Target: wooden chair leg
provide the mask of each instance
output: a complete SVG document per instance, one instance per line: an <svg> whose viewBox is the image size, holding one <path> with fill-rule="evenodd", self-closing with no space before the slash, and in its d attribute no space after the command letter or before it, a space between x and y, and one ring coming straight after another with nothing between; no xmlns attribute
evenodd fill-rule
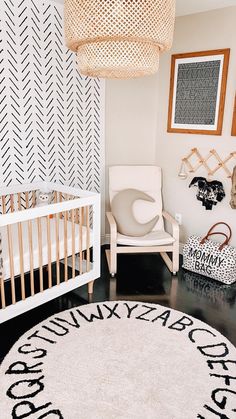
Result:
<svg viewBox="0 0 236 419"><path fill-rule="evenodd" d="M117 246L117 226L114 218L111 212L106 213L110 228L110 250L106 250L106 255L109 268L109 269L111 276L115 276L115 275L117 271L117 254L116 250Z"/></svg>
<svg viewBox="0 0 236 419"><path fill-rule="evenodd" d="M173 265L173 274L176 274L179 270L179 244L177 241L175 244L174 242L173 249L172 261Z"/></svg>
<svg viewBox="0 0 236 419"><path fill-rule="evenodd" d="M88 294L93 294L93 291L94 281L92 281L88 283Z"/></svg>
<svg viewBox="0 0 236 419"><path fill-rule="evenodd" d="M110 255L110 271L111 275L115 275L117 271L117 254L115 250L115 249L116 248L111 246Z"/></svg>
<svg viewBox="0 0 236 419"><path fill-rule="evenodd" d="M108 249L105 251L110 274L114 277L117 271L117 254L114 248L113 247L113 251L111 250L112 248L112 246L110 250Z"/></svg>
<svg viewBox="0 0 236 419"><path fill-rule="evenodd" d="M165 263L170 271L173 272L173 264L170 258L167 254L166 252L160 252L160 254Z"/></svg>
<svg viewBox="0 0 236 419"><path fill-rule="evenodd" d="M179 247L178 243L173 245L172 256L172 261L170 258L167 254L166 252L160 252L160 254L162 258L171 272L175 275L176 275L179 269Z"/></svg>
<svg viewBox="0 0 236 419"><path fill-rule="evenodd" d="M117 270L117 259L116 246L117 248L116 240L116 236L112 234L111 233L110 246L110 272L113 277L116 274Z"/></svg>

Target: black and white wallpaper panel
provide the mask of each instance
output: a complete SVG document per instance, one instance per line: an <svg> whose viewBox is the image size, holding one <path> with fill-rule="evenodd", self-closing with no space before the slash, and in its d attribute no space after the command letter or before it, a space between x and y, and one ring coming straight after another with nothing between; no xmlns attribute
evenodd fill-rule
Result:
<svg viewBox="0 0 236 419"><path fill-rule="evenodd" d="M76 68L76 56L64 46L63 6L52 1L24 0L0 0L0 159L0 186L44 180L54 181L96 191L100 191L103 160L103 136L104 82L98 79L91 79L80 75Z"/></svg>

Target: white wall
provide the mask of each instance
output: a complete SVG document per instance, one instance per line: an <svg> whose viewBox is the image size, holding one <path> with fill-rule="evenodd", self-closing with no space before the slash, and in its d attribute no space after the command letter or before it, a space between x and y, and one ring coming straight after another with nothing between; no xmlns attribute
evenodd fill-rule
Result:
<svg viewBox="0 0 236 419"><path fill-rule="evenodd" d="M155 153L156 131L157 115L156 111L157 107L157 76L126 80L106 80L106 162L107 166L118 164L151 164L155 162Z"/></svg>
<svg viewBox="0 0 236 419"><path fill-rule="evenodd" d="M107 183L107 166L118 164L159 164L163 169L163 196L166 209L172 213L181 213L183 217L183 225L181 229L181 240L184 241L188 235L195 233L204 234L210 225L219 220L224 220L232 226L234 236L231 244L236 245L236 212L229 207L230 194L230 182L220 170L215 177L223 182L227 194L226 198L211 211L206 211L195 198L196 190L187 188L193 176L189 176L186 181L179 180L178 174L181 158L188 154L189 150L197 146L204 156L214 147L222 157L236 149L236 137L230 137L234 97L236 90L236 24L236 6L223 9L192 15L177 18L173 47L170 53L166 53L161 56L160 68L157 75L140 79L126 80L106 80L106 181ZM172 53L191 52L219 48L231 48L223 130L222 136L207 136L183 134L171 134L166 132L168 108L170 63ZM203 171L197 171L198 176L207 174ZM108 206L108 196L106 183L106 205Z"/></svg>
<svg viewBox="0 0 236 419"><path fill-rule="evenodd" d="M229 207L231 182L221 170L215 174L215 178L223 182L227 194L226 198L211 211L207 211L195 197L196 188L189 189L188 186L194 174L190 174L186 181L180 180L178 174L181 158L187 155L192 147L198 147L202 155L207 155L210 149L215 148L221 157L225 157L232 151L236 151L236 137L231 137L232 112L236 87L236 6L223 9L181 17L177 18L174 39L174 43L171 53L162 54L160 68L157 76L158 84L158 95L156 147L156 163L162 167L164 176L163 194L166 209L173 214L181 213L183 217L183 225L181 229L181 241L185 240L189 234L204 234L212 224L218 221L227 221L233 229L233 237L232 244L236 246L236 211ZM223 129L222 136L217 136L167 133L166 127L167 123L169 88L169 81L171 54L175 53L190 52L214 49L231 47L231 54L229 68ZM206 171L199 170L195 175L206 176Z"/></svg>
<svg viewBox="0 0 236 419"><path fill-rule="evenodd" d="M140 79L120 80L106 80L106 112L105 119L106 123L105 136L105 151L106 171L105 175L106 183L106 207L108 207L108 167L112 165L131 164L155 164L156 133L157 123L157 84L158 80L156 76L153 76Z"/></svg>

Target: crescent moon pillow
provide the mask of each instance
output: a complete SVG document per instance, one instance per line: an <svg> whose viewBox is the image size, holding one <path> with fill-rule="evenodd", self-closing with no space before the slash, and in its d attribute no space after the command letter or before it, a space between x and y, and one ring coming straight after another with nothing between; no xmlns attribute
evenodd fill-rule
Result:
<svg viewBox="0 0 236 419"><path fill-rule="evenodd" d="M147 234L152 231L158 220L159 216L155 216L153 219L146 223L139 223L136 219L133 213L133 205L136 200L142 200L152 202L156 202L153 198L144 192L139 190L133 189L126 189L118 192L112 200L111 205L111 210L117 224L117 228L118 232L124 235L135 237L143 236Z"/></svg>

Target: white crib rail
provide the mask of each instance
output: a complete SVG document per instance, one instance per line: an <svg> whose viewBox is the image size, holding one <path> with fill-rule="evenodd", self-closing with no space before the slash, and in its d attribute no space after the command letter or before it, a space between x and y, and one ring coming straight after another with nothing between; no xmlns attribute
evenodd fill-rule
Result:
<svg viewBox="0 0 236 419"><path fill-rule="evenodd" d="M73 209L85 207L89 205L95 205L99 195L98 194L94 194L87 197L74 199L69 201L61 202L54 204L46 205L41 207L37 207L11 213L7 213L0 216L0 227L6 226L20 222L37 219L37 218L45 216L52 215L65 211L71 210Z"/></svg>
<svg viewBox="0 0 236 419"><path fill-rule="evenodd" d="M0 286L2 307L0 310L0 323L5 321L35 307L87 283L89 288L89 292L92 292L93 284L94 280L100 276L100 196L99 194L68 187L51 183L35 183L28 185L20 185L0 189L0 195L4 196L10 196L10 210L14 211L13 195L18 193L18 211L6 213L0 216L0 228L6 226L8 234L8 246L10 258L11 304L7 305L5 299L5 287L4 278L0 278ZM52 276L51 243L55 238L51 237L51 232L50 223L55 222L56 237L58 234L58 226L59 220L63 220L64 224L64 253L63 257L64 265L64 278L61 282L60 269L60 262L63 255L59 255L58 240L56 240L56 284L52 284ZM56 196L61 200L62 195L72 197L73 199L53 203L49 205L39 207L29 208L29 192L44 188L55 191ZM21 274L20 278L21 290L21 300L16 302L14 267L12 252L12 241L15 239L12 236L12 227L15 223L18 227L18 236ZM22 223L27 222L28 230L28 244L30 260L30 268L29 272L30 280L30 296L25 296L25 279L22 234ZM39 280L40 288L38 293L35 293L33 253L32 248L32 223L37 223L38 235ZM47 237L48 259L47 270L48 286L44 290L43 279L43 271L41 241L42 237L41 224L42 219L46 219L47 227ZM80 240L82 240L82 223L86 231L86 250L82 251L82 241L79 246L79 275L76 276L76 267L78 264L75 260L75 223L79 224L80 234ZM93 229L93 241L92 245L93 253L93 262L91 263L90 256L90 217L92 213ZM69 256L67 253L68 233L68 221L71 221L72 227L70 241L71 239L72 252ZM68 256L72 261L72 277L68 279ZM21 210L21 193L25 194L26 209ZM86 257L86 263L85 268L82 262L84 252ZM5 204L3 198L3 210Z"/></svg>

